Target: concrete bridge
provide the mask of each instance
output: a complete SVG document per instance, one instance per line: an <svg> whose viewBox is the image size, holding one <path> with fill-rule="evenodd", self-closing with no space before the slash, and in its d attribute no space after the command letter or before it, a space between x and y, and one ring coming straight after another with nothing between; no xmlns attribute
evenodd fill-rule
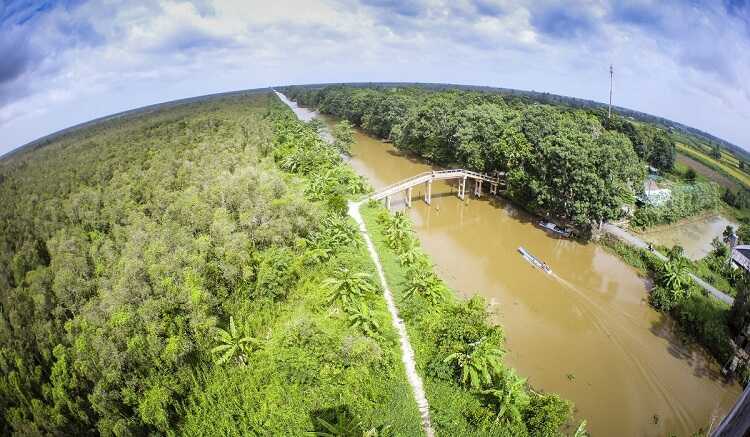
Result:
<svg viewBox="0 0 750 437"><path fill-rule="evenodd" d="M481 198L483 182L487 182L490 186L490 194L496 194L500 186L505 184L502 178L506 173L496 172L494 176L463 169L451 169L449 170L441 170L421 173L383 188L371 196L370 199L375 200L380 200L385 199L386 207L390 209L391 197L399 192L406 191L406 206L411 207L413 186L414 187L425 183L425 191L424 200L427 204L431 204L431 198L432 182L436 180L459 180L458 189L458 197L463 200L466 192L466 181L471 178L474 182L474 195Z"/></svg>

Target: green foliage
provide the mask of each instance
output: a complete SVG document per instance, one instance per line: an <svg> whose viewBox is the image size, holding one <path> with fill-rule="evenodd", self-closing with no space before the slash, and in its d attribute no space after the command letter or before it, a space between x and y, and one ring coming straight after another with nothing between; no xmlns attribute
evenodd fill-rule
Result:
<svg viewBox="0 0 750 437"><path fill-rule="evenodd" d="M283 90L294 100L346 120L374 135L392 140L396 146L436 163L455 164L482 172L507 171L507 194L527 208L544 215L552 215L583 227L620 216L622 200L631 199L641 185L645 169L634 148L635 142L648 148L640 157L662 168L671 168L674 158L674 144L662 130L642 129L624 120L616 127L604 128L598 113L552 106L535 104L496 94L459 91L432 91L414 88L369 88L333 86L312 88L292 87Z"/></svg>
<svg viewBox="0 0 750 437"><path fill-rule="evenodd" d="M719 363L725 363L731 353L730 339L731 335L729 327L730 313L727 305L710 296L706 296L702 289L698 290L691 280L685 277L685 260L680 255L681 249L672 250L670 261L663 262L647 251L635 248L611 238L601 238L600 243L620 256L623 260L637 268L644 274L653 278L655 285L649 295L649 303L658 310L671 314L681 329L712 353Z"/></svg>
<svg viewBox="0 0 750 437"><path fill-rule="evenodd" d="M358 304L367 294L375 291L375 286L373 285L371 275L365 272L355 272L347 268L343 268L338 272L336 276L326 279L323 283L329 290L328 304L332 304L339 302L345 305Z"/></svg>
<svg viewBox="0 0 750 437"><path fill-rule="evenodd" d="M352 124L347 120L343 120L338 122L333 129L332 133L334 140L334 146L342 153L351 154L351 147L354 142L354 130Z"/></svg>
<svg viewBox="0 0 750 437"><path fill-rule="evenodd" d="M492 384L494 378L498 376L502 369L501 363L502 357L502 350L486 341L486 337L475 342L463 345L459 350L447 356L444 361L447 364L452 364L457 370L460 375L461 383L471 387L476 388Z"/></svg>
<svg viewBox="0 0 750 437"><path fill-rule="evenodd" d="M403 249L409 246L413 238L410 224L406 215L402 212L397 212L394 216L387 221L387 226L385 232L389 246L393 250L397 253L401 253Z"/></svg>
<svg viewBox="0 0 750 437"><path fill-rule="evenodd" d="M372 337L378 336L381 329L378 320L365 302L360 302L357 304L352 304L346 308L348 315L348 320L351 326L361 330L365 334Z"/></svg>
<svg viewBox="0 0 750 437"><path fill-rule="evenodd" d="M343 163L336 148L317 137L315 127L297 121L289 109L270 94L242 93L163 107L106 121L58 137L40 149L18 152L0 163L0 364L0 435L301 435L314 429L313 418L320 409L346 404L366 431L389 424L398 435L418 435L421 421L399 359L399 351L384 302L376 294L367 300L367 317L353 321L319 311L329 292L323 281L334 270L369 271L372 267L354 226L342 216L341 203L368 190L366 184Z"/></svg>
<svg viewBox="0 0 750 437"><path fill-rule="evenodd" d="M574 437L585 437L589 436L589 434L586 430L586 426L587 424L585 420L583 420L579 425L574 434Z"/></svg>
<svg viewBox="0 0 750 437"><path fill-rule="evenodd" d="M424 263L410 269L407 274L407 283L404 290L404 299L410 299L417 295L421 296L430 303L434 304L445 299L446 290L444 286L437 276Z"/></svg>
<svg viewBox="0 0 750 437"><path fill-rule="evenodd" d="M261 346L260 342L247 334L247 329L244 324L239 331L235 325L234 318L230 316L229 332L217 327L217 332L216 341L221 344L211 349L211 353L217 354L218 358L215 364L222 364L227 363L230 359L234 359L241 364L246 364L248 356L255 349Z"/></svg>
<svg viewBox="0 0 750 437"><path fill-rule="evenodd" d="M399 312L404 319L415 354L417 369L422 377L429 402L432 422L438 434L447 435L526 436L558 436L569 423L572 406L555 395L541 395L534 392L519 378L502 364L503 331L500 326L491 325L483 299L476 297L466 301L456 299L452 293L443 293L443 299L430 301L416 291L411 293L409 277L413 274L415 265L445 290L445 286L436 276L428 259L423 255L414 258L413 265L410 256L393 256L398 252L418 251L418 241L410 235L406 240L389 239L392 229L410 229L409 222L392 227L391 223L396 217L389 214L378 204L363 206L362 213L369 232L380 254L385 274L398 302ZM484 394L480 390L496 390Z"/></svg>
<svg viewBox="0 0 750 437"><path fill-rule="evenodd" d="M560 435L560 430L566 423L565 419L571 416L572 407L571 403L562 399L557 394L541 394L532 391L529 404L524 413L524 420L526 424L529 435L534 436L547 437L551 437Z"/></svg>
<svg viewBox="0 0 750 437"><path fill-rule="evenodd" d="M675 257L664 263L657 276L657 281L659 285L667 289L673 293L676 300L680 300L685 297L690 284L692 283L687 261L681 257Z"/></svg>
<svg viewBox="0 0 750 437"><path fill-rule="evenodd" d="M714 209L720 205L720 191L717 184L709 182L677 186L673 188L670 200L659 206L645 206L638 209L631 220L632 225L639 228L646 228L655 225L672 223L680 219L694 215L702 211Z"/></svg>
<svg viewBox="0 0 750 437"><path fill-rule="evenodd" d="M290 249L283 247L271 247L257 256L260 260L257 269L254 296L257 298L266 298L277 299L284 298L292 288L296 285L297 277L297 273L294 266L295 258Z"/></svg>
<svg viewBox="0 0 750 437"><path fill-rule="evenodd" d="M523 419L522 412L526 409L530 402L530 397L525 388L525 379L518 377L512 369L506 369L493 383L490 387L481 391L485 395L491 398L490 402L494 405L494 409L496 416L496 420L506 425L510 425L523 423Z"/></svg>
<svg viewBox="0 0 750 437"><path fill-rule="evenodd" d="M693 292L681 304L672 309L672 313L682 329L705 347L716 357L718 362L725 363L731 357L732 349L730 342L731 335L728 324L729 318L729 307L710 296L706 296L698 292Z"/></svg>

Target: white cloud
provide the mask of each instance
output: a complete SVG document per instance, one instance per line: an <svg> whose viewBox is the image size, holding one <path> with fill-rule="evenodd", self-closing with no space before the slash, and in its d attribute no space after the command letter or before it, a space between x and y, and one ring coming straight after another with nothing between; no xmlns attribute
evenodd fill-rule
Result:
<svg viewBox="0 0 750 437"><path fill-rule="evenodd" d="M18 53L28 58L19 74L0 59L0 71L14 77L0 87L0 153L61 128L118 111L176 98L273 84L352 81L439 81L522 88L606 100L609 63L616 64L616 104L678 120L750 147L750 133L743 129L750 115L750 87L742 79L750 68L749 32L746 23L714 5L688 6L678 3L581 1L574 5L525 0L425 1L368 0L256 1L228 0L176 1L139 0L124 2L108 0L87 3L73 8L56 7L18 26L10 22L0 23L5 28L28 36L28 46Z"/></svg>

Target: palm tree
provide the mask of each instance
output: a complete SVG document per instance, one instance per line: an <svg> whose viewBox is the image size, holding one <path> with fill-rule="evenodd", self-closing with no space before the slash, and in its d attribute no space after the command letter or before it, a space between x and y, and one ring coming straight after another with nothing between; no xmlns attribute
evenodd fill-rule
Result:
<svg viewBox="0 0 750 437"><path fill-rule="evenodd" d="M405 243L399 256L400 263L406 267L413 267L417 264L421 262L425 261L425 259L422 252L414 240L415 239L409 239L408 243Z"/></svg>
<svg viewBox="0 0 750 437"><path fill-rule="evenodd" d="M410 299L416 295L422 296L433 304L444 299L444 288L438 277L431 271L419 268L414 268L408 274L408 281L403 298Z"/></svg>
<svg viewBox="0 0 750 437"><path fill-rule="evenodd" d="M461 376L461 382L475 388L492 383L493 377L502 371L502 366L501 361L503 352L500 348L488 343L484 337L478 341L462 346L461 350L452 354L445 358L444 363L452 363L459 368Z"/></svg>
<svg viewBox="0 0 750 437"><path fill-rule="evenodd" d="M330 215L324 219L322 225L323 230L322 233L329 244L337 247L350 245L353 242L358 245L361 241L357 238L358 230L345 218L333 215Z"/></svg>
<svg viewBox="0 0 750 437"><path fill-rule="evenodd" d="M372 283L370 274L362 272L353 272L348 269L344 268L340 272L336 277L329 278L324 281L323 285L329 288L330 292L329 296L328 303L332 304L338 300L346 304L352 303L361 298L368 292L373 292L375 288Z"/></svg>
<svg viewBox="0 0 750 437"><path fill-rule="evenodd" d="M347 312L349 313L348 320L351 326L362 330L368 336L374 337L379 335L380 327L378 322L368 306L365 302L361 302L357 305L351 305L347 307Z"/></svg>
<svg viewBox="0 0 750 437"><path fill-rule="evenodd" d="M388 223L384 232L389 246L393 250L399 249L404 243L406 241L412 238L410 223L403 212L397 212Z"/></svg>
<svg viewBox="0 0 750 437"><path fill-rule="evenodd" d="M246 363L247 356L255 349L259 348L262 345L260 341L237 330L232 315L230 319L229 331L217 327L217 333L216 340L222 344L212 348L211 353L216 354L222 353L216 362L219 365L227 362L236 355L238 361L242 364Z"/></svg>
<svg viewBox="0 0 750 437"><path fill-rule="evenodd" d="M493 402L496 406L496 420L506 424L522 422L522 411L528 404L530 399L525 387L526 379L518 377L512 369L506 369L496 381L494 385L490 388L482 391L482 393L493 398Z"/></svg>
<svg viewBox="0 0 750 437"><path fill-rule="evenodd" d="M353 416L337 411L335 421L332 423L321 417L316 417L315 419L324 430L320 431L316 431L308 434L319 437L361 437L363 433L361 425Z"/></svg>
<svg viewBox="0 0 750 437"><path fill-rule="evenodd" d="M686 296L688 288L692 279L691 278L687 263L683 258L674 258L664 263L659 276L659 282L666 288L673 292L676 298L681 298Z"/></svg>
<svg viewBox="0 0 750 437"><path fill-rule="evenodd" d="M362 242L357 237L357 230L344 218L331 215L324 219L321 226L321 230L308 239L303 239L303 244L301 248L306 250L305 255L305 260L313 263L317 263L327 261L335 253L337 248L354 245L357 246Z"/></svg>

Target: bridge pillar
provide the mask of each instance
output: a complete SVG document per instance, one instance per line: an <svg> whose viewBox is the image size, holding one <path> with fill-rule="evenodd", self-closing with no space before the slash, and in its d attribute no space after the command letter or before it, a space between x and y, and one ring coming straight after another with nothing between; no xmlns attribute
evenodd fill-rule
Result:
<svg viewBox="0 0 750 437"><path fill-rule="evenodd" d="M430 180L426 182L426 191L424 199L425 203L429 205L431 204L431 192L432 180Z"/></svg>
<svg viewBox="0 0 750 437"><path fill-rule="evenodd" d="M496 183L492 183L490 189L491 194L496 195L497 193L498 184Z"/></svg>
<svg viewBox="0 0 750 437"><path fill-rule="evenodd" d="M386 196L385 199L385 203L386 209L390 211L391 207L391 196Z"/></svg>
<svg viewBox="0 0 750 437"><path fill-rule="evenodd" d="M481 197L482 191L482 182L484 182L480 179L476 179L475 181L475 185L474 194L477 198Z"/></svg>
<svg viewBox="0 0 750 437"><path fill-rule="evenodd" d="M465 198L465 189L466 181L467 177L465 176L459 181L458 192L458 197L462 200L466 199Z"/></svg>
<svg viewBox="0 0 750 437"><path fill-rule="evenodd" d="M408 187L406 191L406 206L410 208L412 205L412 187Z"/></svg>

